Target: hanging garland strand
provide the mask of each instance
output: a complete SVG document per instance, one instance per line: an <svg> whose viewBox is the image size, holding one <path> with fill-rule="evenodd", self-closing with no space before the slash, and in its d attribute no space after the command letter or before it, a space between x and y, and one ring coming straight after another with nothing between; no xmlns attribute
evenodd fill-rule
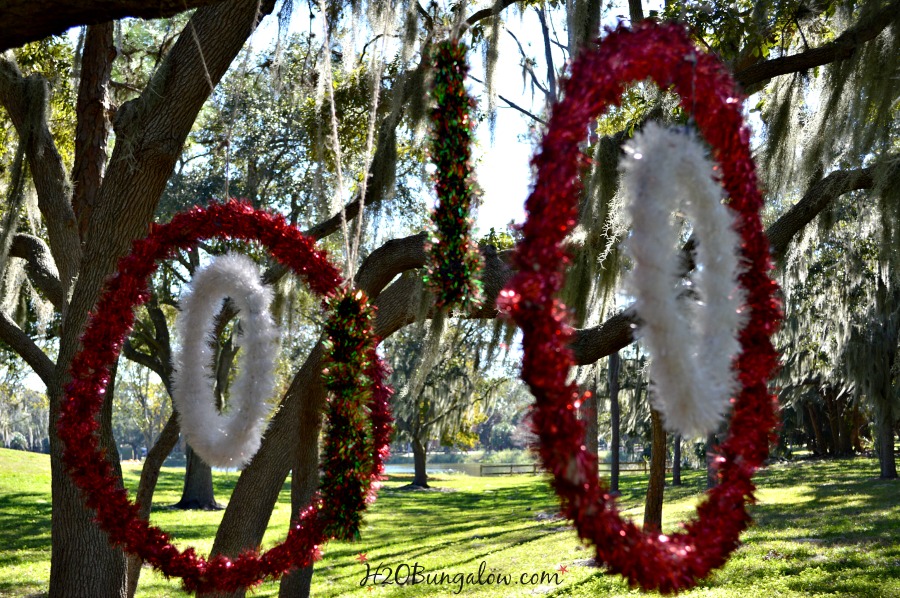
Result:
<svg viewBox="0 0 900 598"><path fill-rule="evenodd" d="M323 491L332 495L345 497L340 503L325 504L323 509L331 523L326 530L327 534L344 540L357 539L363 510L366 502L370 480L366 474L372 471L375 455L366 448L372 446L373 432L366 426L370 419L368 402L372 393L372 381L360 374L370 369L370 358L374 350L374 337L370 311L365 309L367 300L362 290L334 296L329 302L330 317L325 325L323 382L329 393L326 413L331 432L326 439L321 467L323 473L322 484Z"/></svg>
<svg viewBox="0 0 900 598"><path fill-rule="evenodd" d="M110 369L134 323L134 308L149 300L148 283L160 260L171 258L178 249L192 248L200 239L231 238L263 243L278 261L301 277L318 296L329 297L337 292L342 278L313 240L286 222L282 216L259 211L246 204L232 201L179 213L166 225L154 225L146 238L135 242L131 253L120 260L118 272L110 278L82 336L82 349L74 358L57 428L64 445L63 460L72 479L81 490L87 507L94 511L96 524L108 534L110 542L138 556L169 577L180 577L186 590L194 592L232 592L254 586L267 578L277 578L293 569L308 566L320 557L320 547L339 524L355 520L348 510L361 508L357 495L364 495L363 505L371 501L381 475L390 435L389 389L383 382L386 371L374 351L375 339L359 341L365 357L349 359L341 380L332 384L336 404L349 395L368 405L372 432L361 433L357 428L366 424L359 418L351 422L352 435L371 439L357 450L372 454L366 460L369 469L357 468L347 474L353 483L326 486L297 517L283 542L264 553L248 551L234 558L220 555L204 560L192 547L180 551L163 531L140 518L137 505L131 502L99 445L99 415L110 379ZM349 429L329 416L325 435L333 442ZM352 300L365 321L371 321L371 308L362 294L352 294ZM364 394L344 387L367 379ZM371 335L371 329L361 325L352 335Z"/></svg>
<svg viewBox="0 0 900 598"><path fill-rule="evenodd" d="M779 360L770 340L782 316L775 283L768 276L771 264L759 213L762 203L749 147L750 131L742 124L741 99L729 74L715 57L697 51L682 26L645 23L631 30L620 26L574 62L561 104L555 106L548 131L533 162L539 175L526 205L528 216L514 259L518 273L497 300L523 330L523 376L536 398L532 420L543 465L553 476L564 514L573 520L580 536L595 545L598 562L643 588L674 592L691 587L714 568L721 567L739 543L739 536L751 520L745 504L753 499L752 475L764 462L776 422L776 400L767 390L767 380ZM578 175L585 159L579 148L589 124L619 100L626 85L649 78L680 95L683 108L692 113L721 170L721 180L735 214L745 269L739 276L749 317L739 336L742 351L733 363L741 389L734 401L729 436L718 450L718 482L698 507L697 518L684 525L684 532L668 535L642 532L634 523L620 518L615 499L598 477L597 460L583 446L584 425L576 416L584 395L567 377L574 362L568 345L572 336L567 309L556 297L564 282L564 270L570 259L562 244L577 223L580 186Z"/></svg>
<svg viewBox="0 0 900 598"><path fill-rule="evenodd" d="M470 114L474 104L465 88L465 80L469 69L466 59L467 46L449 40L438 43L434 51L434 81L431 93L437 106L431 111L432 133L431 159L436 168L435 181L438 203L431 215L435 230L426 250L429 256L428 269L425 279L427 286L436 296L436 305L438 309L475 306L481 299L481 282L479 278L482 262L477 245L471 238L472 172L470 143L474 134L474 126Z"/></svg>

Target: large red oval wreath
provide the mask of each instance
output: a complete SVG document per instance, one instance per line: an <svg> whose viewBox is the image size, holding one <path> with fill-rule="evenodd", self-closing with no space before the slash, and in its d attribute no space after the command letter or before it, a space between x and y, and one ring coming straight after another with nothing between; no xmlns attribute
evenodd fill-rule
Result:
<svg viewBox="0 0 900 598"><path fill-rule="evenodd" d="M580 536L596 545L597 559L643 588L672 592L692 586L711 570L724 564L750 519L745 504L753 499L752 474L764 463L776 421L774 399L767 391L767 378L777 365L777 355L769 339L780 319L780 304L775 297L776 285L769 277L770 257L759 215L762 202L748 145L749 132L743 124L740 97L729 74L715 57L697 51L681 26L646 23L631 30L622 27L612 32L595 48L582 54L573 65L563 101L554 108L547 133L533 162L539 174L526 206L528 215L514 260L519 272L498 300L523 330L524 361L522 375L536 398L533 421L543 465L552 474L565 516L573 520ZM747 267L738 280L745 289L750 318L739 336L741 352L734 365L742 389L735 399L729 437L719 448L719 484L709 491L695 519L684 525L684 532L668 535L642 532L634 523L621 519L614 498L599 478L595 459L583 446L584 428L576 415L582 392L567 378L574 361L568 345L571 335L565 307L556 297L564 281L564 268L569 259L561 244L576 224L580 188L578 176L584 157L579 147L592 120L618 101L626 83L652 78L663 90L671 89L680 95L683 108L691 114L721 168L722 184L730 197L729 207L737 213L742 258Z"/></svg>
<svg viewBox="0 0 900 598"><path fill-rule="evenodd" d="M234 591L312 563L319 555L319 545L334 536L354 535L359 522L358 513L371 496L372 484L381 474L390 434L389 389L384 383L384 367L374 351L375 339L371 324L371 310L362 291L346 293L339 290L341 277L312 239L305 236L281 216L258 211L248 205L234 201L179 213L167 225L155 226L146 238L135 242L131 253L120 260L118 272L110 279L82 338L82 349L72 361L70 382L57 427L65 446L63 458L70 475L83 492L87 506L95 511L97 524L108 533L111 542L144 559L166 575L181 578L188 591ZM216 236L261 242L279 262L303 278L317 295L328 297L332 312L325 331L332 354L326 358L325 384L332 394L328 407L325 458L329 473L323 480L321 494L304 510L289 531L285 541L264 553L246 552L235 558L219 555L206 561L190 548L179 552L164 532L138 517L138 506L130 500L99 446L97 417L109 382L109 367L116 359L134 321L134 309L149 299L147 284L159 261L171 257L176 250L193 247L198 241ZM346 449L348 437L356 441L355 447L370 446L372 452ZM363 415L369 416L371 431L362 430Z"/></svg>

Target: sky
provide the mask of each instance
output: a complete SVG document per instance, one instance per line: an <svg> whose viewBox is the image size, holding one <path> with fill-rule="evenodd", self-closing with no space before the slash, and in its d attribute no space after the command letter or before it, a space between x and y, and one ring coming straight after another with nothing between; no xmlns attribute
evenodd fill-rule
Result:
<svg viewBox="0 0 900 598"><path fill-rule="evenodd" d="M519 224L525 220L524 204L533 181L529 164L534 150L527 136L529 127L534 121L498 99L495 132L492 140L487 122L480 124L477 133L478 144L475 150L477 178L484 191L483 203L477 214L476 226L483 235L492 227L503 231L511 220ZM501 29L499 56L494 82L498 93L517 105L546 120L544 106L545 96L539 91L533 95L530 86L523 83L520 52L512 36ZM538 17L534 9L529 9L519 18L514 11L508 13L505 25L521 43L529 57L536 60L535 71L540 76L546 73L543 39ZM628 13L627 3L619 1L616 6L604 13L603 26L615 26L618 20ZM484 71L480 55L471 56L471 74L484 81ZM567 44L564 22L550 22L551 38L556 31L560 44ZM662 0L644 0L644 11L661 10ZM553 59L557 68L564 63L565 57L562 51L554 46ZM472 81L471 92L481 94L485 86Z"/></svg>

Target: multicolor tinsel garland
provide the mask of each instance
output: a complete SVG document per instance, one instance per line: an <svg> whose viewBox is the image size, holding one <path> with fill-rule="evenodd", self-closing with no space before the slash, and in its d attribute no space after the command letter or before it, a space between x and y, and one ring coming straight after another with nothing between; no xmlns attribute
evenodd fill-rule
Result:
<svg viewBox="0 0 900 598"><path fill-rule="evenodd" d="M432 215L436 230L426 248L429 258L425 282L436 297L436 305L439 309L478 304L481 294L481 284L478 275L481 269L481 257L476 244L470 237L472 197L472 173L470 141L474 134L474 126L470 114L474 101L469 97L464 84L469 69L466 59L467 47L454 40L439 42L434 51L435 73L431 94L437 104L430 114L433 125L431 159L436 168L435 181L438 203Z"/></svg>
<svg viewBox="0 0 900 598"><path fill-rule="evenodd" d="M634 265L627 279L639 324L636 333L650 353L651 401L660 412L667 428L690 438L716 430L730 406L729 400L738 389L731 364L741 348L736 337L743 324L742 311L744 296L737 281L739 239L735 229L735 215L721 203L722 187L713 177L713 167L696 137L689 133L672 130L651 122L628 143L620 167L622 174L621 186L632 225L625 247ZM686 292L680 281L684 273L678 246L679 234L673 222L673 213L683 213L693 227L698 265L691 290L697 301L678 297Z"/></svg>
<svg viewBox="0 0 900 598"><path fill-rule="evenodd" d="M324 504L323 510L330 522L326 534L342 539L357 539L362 511L365 507L370 480L366 479L366 473L371 471L374 456L371 451L359 449L372 445L373 432L365 427L369 418L368 397L371 393L371 381L361 375L370 369L370 356L375 354L371 312L365 309L366 297L362 290L354 293L337 295L329 303L331 315L326 323L323 364L323 381L329 393L327 415L332 431L326 439L320 467L323 473L322 490L332 495L345 497L340 504Z"/></svg>
<svg viewBox="0 0 900 598"><path fill-rule="evenodd" d="M237 253L214 257L208 265L197 270L179 302L180 314L175 322L182 342L174 357L172 395L182 432L191 448L209 465L220 467L238 467L247 464L259 448L269 409L267 403L275 389L275 361L278 335L270 311L273 293L262 281L257 265L249 258ZM239 339L242 363L232 385L228 413L221 413L216 407L212 377L206 373L213 358L212 342L214 319L229 296L239 312L242 332Z"/></svg>
<svg viewBox="0 0 900 598"><path fill-rule="evenodd" d="M246 204L233 201L178 213L167 225L153 226L148 237L135 242L131 253L120 260L118 272L107 281L105 290L90 319L82 340L82 350L74 357L57 430L64 445L63 460L72 479L83 492L87 507L96 512L95 521L108 533L110 541L145 560L166 575L181 578L187 591L234 591L253 586L264 579L278 577L294 568L307 566L319 557L319 546L328 539L328 530L355 520L352 511L360 507L359 495L369 498L382 471L390 434L389 389L384 383L385 368L375 353L371 329L359 325L359 317L349 318L358 327L349 333L359 348L340 359L345 374L331 384L336 404L352 393L342 386L366 378L366 395L355 394L353 399L368 404L373 433L359 432L360 418L345 424L329 416L327 435L335 438L350 432L373 443L357 447L373 456L366 460L368 470L357 468L347 474L352 483L330 483L294 521L284 542L263 553L249 551L233 558L219 555L207 560L197 555L192 547L180 552L165 533L140 518L137 505L130 501L99 445L99 413L110 378L110 370L134 322L134 308L149 300L148 282L159 260L170 258L176 250L191 248L198 240L221 237L258 241L267 247L277 260L303 278L315 293L328 297L338 295L341 278L323 251L281 216L259 211ZM334 300L352 313L367 314L371 311L363 294L350 293L350 307L339 298ZM347 346L340 337L339 323L345 321L345 315L337 314L334 321L339 325L333 344Z"/></svg>
<svg viewBox="0 0 900 598"><path fill-rule="evenodd" d="M779 360L769 338L776 329L781 315L776 283L767 276L771 267L767 242L758 213L762 205L748 143L750 135L742 120L740 97L730 76L716 58L696 50L682 27L645 22L630 30L623 27L609 33L597 48L586 51L574 62L561 103L554 107L549 129L533 162L539 175L526 205L528 216L514 260L519 272L497 300L523 330L524 363L522 375L536 398L533 420L543 466L552 474L564 515L573 520L580 536L596 545L597 560L642 588L673 592L693 586L698 579L724 564L750 520L745 504L753 499L752 475L764 462L776 422L775 401L767 389L767 379ZM642 532L634 523L620 518L614 498L599 480L596 460L583 445L584 426L577 416L583 393L567 378L574 359L568 344L573 336L565 306L556 298L564 280L564 268L570 260L562 244L578 220L579 176L585 157L579 148L589 124L619 99L627 83L649 79L680 94L682 106L692 115L721 169L721 180L737 218L743 261L747 266L738 279L746 293L747 323L740 333L741 353L734 362L741 389L734 402L730 432L717 457L719 482L698 507L698 518L685 524L683 532L670 535Z"/></svg>

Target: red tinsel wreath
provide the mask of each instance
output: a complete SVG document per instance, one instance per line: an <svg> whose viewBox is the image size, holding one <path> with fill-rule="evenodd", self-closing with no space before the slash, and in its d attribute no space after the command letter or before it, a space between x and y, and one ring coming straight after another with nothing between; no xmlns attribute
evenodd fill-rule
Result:
<svg viewBox="0 0 900 598"><path fill-rule="evenodd" d="M363 292L340 292L341 277L313 241L279 216L259 211L243 203L232 201L179 213L167 224L153 227L147 238L135 242L131 253L120 260L118 272L109 279L82 338L82 350L74 357L57 431L65 446L62 458L73 480L83 493L88 507L96 512L95 521L108 533L110 541L137 555L168 576L181 577L187 591L235 591L281 575L294 568L307 566L319 557L319 546L340 528L355 534L358 510L372 495L374 482L380 478L390 434L389 387L384 384L385 367L375 353L375 339L371 324L371 309ZM354 450L367 456L325 480L321 492L292 525L284 542L263 553L247 552L235 558L217 556L206 561L191 548L181 551L171 544L167 535L138 516L138 506L130 500L99 446L99 423L97 419L110 378L109 371L134 323L134 309L149 299L148 280L157 267L156 263L173 255L176 250L193 247L198 240L223 237L262 242L278 261L302 277L316 294L331 298L334 308L327 327L328 344L337 351L329 357L326 383L334 395L328 402L328 435L339 440L351 436L362 438L366 444ZM355 407L368 406L372 431L360 430L364 420L343 418L341 405L351 394ZM347 459L340 459L339 466L347 465Z"/></svg>
<svg viewBox="0 0 900 598"><path fill-rule="evenodd" d="M573 520L580 536L596 546L597 560L642 588L673 592L693 586L697 580L725 563L750 520L745 504L753 499L752 475L764 462L776 422L774 397L767 391L767 378L777 365L777 355L769 339L782 316L774 282L767 276L771 266L767 242L758 213L762 205L741 111L742 100L732 79L717 59L694 48L682 26L645 23L632 30L620 27L577 59L565 87L564 100L554 108L548 131L533 162L539 175L526 205L528 216L514 259L519 271L498 301L524 331L524 359L522 375L536 398L532 423L540 441L539 452L545 468L552 473L564 514ZM579 147L592 120L618 101L627 83L652 79L664 90L672 89L680 95L683 108L691 113L701 134L710 145L737 220L746 270L740 276L751 317L739 336L742 351L733 363L742 389L735 400L729 435L717 456L719 484L708 492L695 520L686 523L682 532L670 535L642 532L634 523L621 519L614 498L598 477L596 459L583 447L584 426L576 417L583 393L567 378L574 361L568 345L572 335L565 306L556 297L564 281L564 268L570 259L561 244L576 224L580 193L579 172L585 158Z"/></svg>

